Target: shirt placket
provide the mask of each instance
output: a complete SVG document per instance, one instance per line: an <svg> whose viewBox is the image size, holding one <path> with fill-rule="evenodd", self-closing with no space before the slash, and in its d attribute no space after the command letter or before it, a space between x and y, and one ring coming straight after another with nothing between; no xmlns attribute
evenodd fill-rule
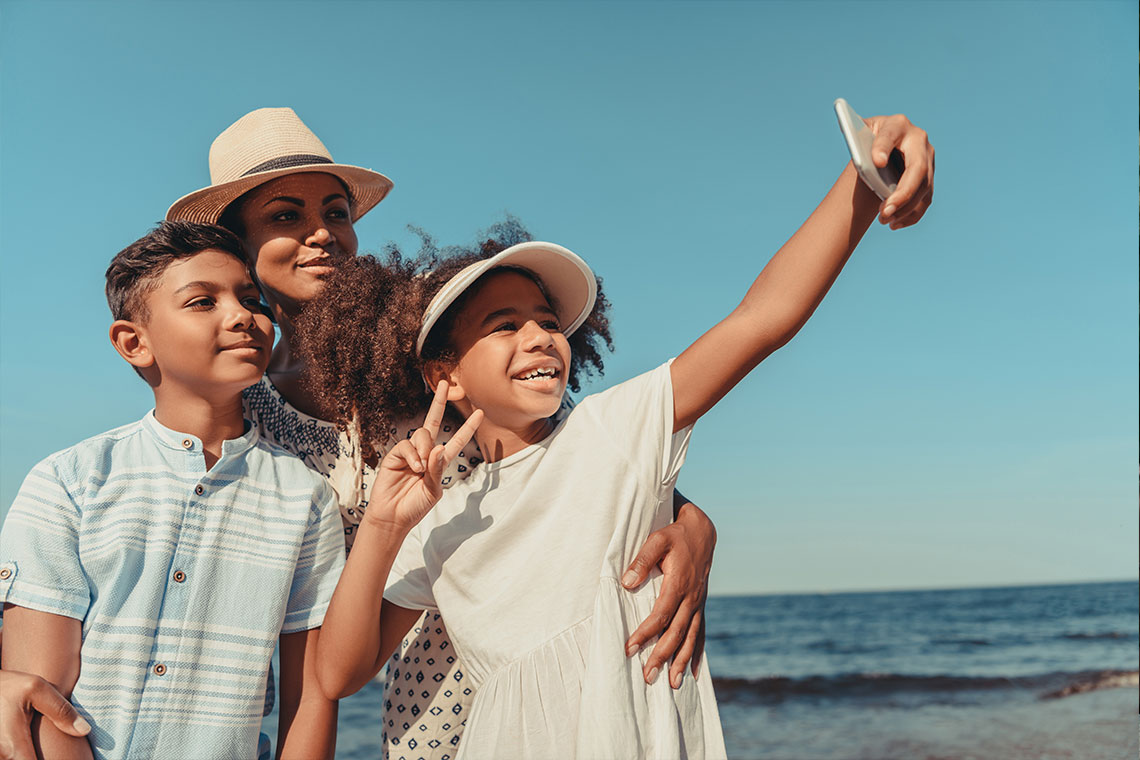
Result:
<svg viewBox="0 0 1140 760"><path fill-rule="evenodd" d="M180 629L186 624L193 584L202 580L194 577L194 565L191 552L182 550L187 544L194 546L197 542L192 540L200 531L200 524L210 493L200 442L188 437L181 440L182 456L176 456L183 472L197 474L197 478L187 484L181 503L182 511L174 539L174 548L167 570L167 582L159 613L159 634L156 638L148 667L147 681L143 689L162 683L169 688L174 679L181 679L182 675L179 671L189 666L181 655L184 639Z"/></svg>

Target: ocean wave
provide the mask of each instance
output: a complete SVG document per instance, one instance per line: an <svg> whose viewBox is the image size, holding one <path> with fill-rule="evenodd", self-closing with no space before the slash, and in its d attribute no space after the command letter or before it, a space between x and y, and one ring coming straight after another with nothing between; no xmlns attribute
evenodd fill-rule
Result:
<svg viewBox="0 0 1140 760"><path fill-rule="evenodd" d="M776 676L755 679L714 677L713 682L718 698L725 701L756 699L771 701L800 697L856 698L865 697L880 697L904 693L925 693L929 694L1008 689L1046 691L1041 698L1057 698L1102 689L1137 685L1138 671L1101 670L1076 672L1058 672L1029 676L1009 677L934 675L908 675L888 673L855 673L830 676L811 676L799 678Z"/></svg>
<svg viewBox="0 0 1140 760"><path fill-rule="evenodd" d="M1105 689L1140 686L1140 671L1101 671L1090 674L1086 677L1077 679L1063 687L1042 695L1042 699L1056 699Z"/></svg>
<svg viewBox="0 0 1140 760"><path fill-rule="evenodd" d="M1061 638L1072 640L1111 640L1136 639L1139 635L1135 632L1110 631L1112 632L1086 633L1075 633L1063 634Z"/></svg>

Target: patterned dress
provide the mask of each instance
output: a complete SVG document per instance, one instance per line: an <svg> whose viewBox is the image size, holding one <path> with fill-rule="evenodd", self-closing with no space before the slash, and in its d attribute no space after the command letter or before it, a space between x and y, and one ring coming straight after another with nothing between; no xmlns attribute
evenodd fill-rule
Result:
<svg viewBox="0 0 1140 760"><path fill-rule="evenodd" d="M382 744L384 760L452 760L455 756L473 695L465 680L439 613L429 609L418 621L388 664L382 720ZM348 438L331 423L302 413L285 400L266 375L260 382L244 391L245 414L258 428L263 437L298 455L309 468L328 478L337 491L344 526L346 549L351 550L357 528L367 507L369 493L376 471L365 463L362 498L345 500L340 494L354 491L339 485L352 480L353 458ZM473 442L449 467L444 478L445 486L462 478L481 460ZM420 423L412 422L395 430L395 436L407 437ZM454 428L446 423L440 437L446 439Z"/></svg>

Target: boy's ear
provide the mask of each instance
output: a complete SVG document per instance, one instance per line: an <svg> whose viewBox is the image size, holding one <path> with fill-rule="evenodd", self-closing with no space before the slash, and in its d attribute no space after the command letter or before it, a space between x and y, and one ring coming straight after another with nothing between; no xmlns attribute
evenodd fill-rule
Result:
<svg viewBox="0 0 1140 760"><path fill-rule="evenodd" d="M118 353L129 363L137 368L146 368L152 366L155 360L149 348L145 333L137 323L127 320L115 320L110 327L109 336L112 344Z"/></svg>
<svg viewBox="0 0 1140 760"><path fill-rule="evenodd" d="M449 384L447 400L451 402L460 401L467 396L459 381L455 366L439 360L430 360L424 363L423 373L428 393L434 391L440 380L446 380Z"/></svg>

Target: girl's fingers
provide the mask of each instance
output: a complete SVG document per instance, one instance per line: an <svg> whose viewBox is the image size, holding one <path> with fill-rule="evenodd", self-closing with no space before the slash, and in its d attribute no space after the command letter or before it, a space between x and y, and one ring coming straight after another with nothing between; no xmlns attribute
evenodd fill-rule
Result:
<svg viewBox="0 0 1140 760"><path fill-rule="evenodd" d="M900 229L917 223L929 208L932 202L933 190L929 188L925 193L906 208L902 209L891 218L890 223L892 229Z"/></svg>
<svg viewBox="0 0 1140 760"><path fill-rule="evenodd" d="M926 132L908 122L909 130L901 143L897 146L904 159L905 167L895 190L886 200L884 206L884 221L888 222L901 211L905 214L909 211L906 207L922 197L927 189L933 188L933 150L928 141ZM888 213L887 209L893 206L895 210Z"/></svg>
<svg viewBox="0 0 1140 760"><path fill-rule="evenodd" d="M482 421L484 416L482 410L475 410L447 443L444 447L444 465L450 463L462 450L470 442Z"/></svg>
<svg viewBox="0 0 1140 760"><path fill-rule="evenodd" d="M874 117L866 122L872 127L874 138L872 145L872 162L881 169L887 165L891 153L894 149L899 148L907 129L910 125L905 116L897 115L886 117Z"/></svg>
<svg viewBox="0 0 1140 760"><path fill-rule="evenodd" d="M447 465L444 452L444 445L440 444L434 446L425 458L428 465L424 481L425 486L435 499L442 495L442 477Z"/></svg>
<svg viewBox="0 0 1140 760"><path fill-rule="evenodd" d="M423 473L425 469L423 460L411 440L404 440L397 443L386 455L385 460L390 469L399 469L406 468L418 473Z"/></svg>
<svg viewBox="0 0 1140 760"><path fill-rule="evenodd" d="M428 457L435 445L435 438L426 427L421 427L412 433L410 439L422 462L428 462Z"/></svg>
<svg viewBox="0 0 1140 760"><path fill-rule="evenodd" d="M433 442L438 435L446 409L447 401L448 384L446 380L440 380L435 389L433 400L426 415L423 427L431 435Z"/></svg>

